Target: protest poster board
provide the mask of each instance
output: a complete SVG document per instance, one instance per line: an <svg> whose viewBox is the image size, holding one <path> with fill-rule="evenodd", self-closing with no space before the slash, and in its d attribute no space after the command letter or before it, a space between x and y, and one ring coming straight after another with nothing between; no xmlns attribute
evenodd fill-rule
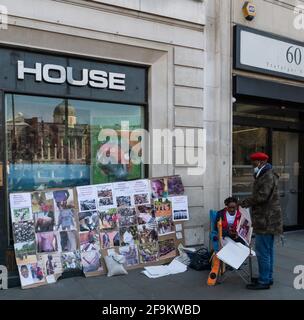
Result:
<svg viewBox="0 0 304 320"><path fill-rule="evenodd" d="M66 273L82 270L86 277L102 275L107 272L103 257L114 252L123 255L126 259L126 269L133 269L151 265L164 264L170 262L177 254L177 248L179 244L184 242L183 223L189 216L187 199L183 194L184 190L179 176L161 178L169 188L165 187L160 198L153 198L151 180L145 179L59 189L51 189L40 191L14 193L10 194L10 203L16 259L21 281L22 288L30 288L55 282ZM172 203L177 203L176 210L188 213L181 218L173 221L173 208Z"/></svg>

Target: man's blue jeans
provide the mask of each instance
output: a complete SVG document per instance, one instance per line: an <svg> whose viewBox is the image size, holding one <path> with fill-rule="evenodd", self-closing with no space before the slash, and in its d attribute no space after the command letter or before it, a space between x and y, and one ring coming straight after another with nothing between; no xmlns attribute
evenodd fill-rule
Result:
<svg viewBox="0 0 304 320"><path fill-rule="evenodd" d="M255 246L258 263L259 271L259 283L264 284L269 284L271 280L272 282L273 280L273 271L274 249L274 236L269 234L266 235L262 234L256 234L255 239Z"/></svg>

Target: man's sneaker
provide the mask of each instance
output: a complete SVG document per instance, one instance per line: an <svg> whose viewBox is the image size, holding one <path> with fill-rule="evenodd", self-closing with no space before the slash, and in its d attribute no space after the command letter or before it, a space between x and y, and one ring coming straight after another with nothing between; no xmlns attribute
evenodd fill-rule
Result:
<svg viewBox="0 0 304 320"><path fill-rule="evenodd" d="M265 290L270 289L270 285L268 284L254 283L250 283L252 284L248 284L246 287L247 289L252 290Z"/></svg>

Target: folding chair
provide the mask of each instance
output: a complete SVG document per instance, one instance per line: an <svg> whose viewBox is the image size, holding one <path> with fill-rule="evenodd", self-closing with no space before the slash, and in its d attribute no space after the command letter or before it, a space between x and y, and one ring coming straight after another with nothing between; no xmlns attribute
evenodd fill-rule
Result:
<svg viewBox="0 0 304 320"><path fill-rule="evenodd" d="M234 274L238 275L246 284L248 284L252 282L252 276L253 272L252 267L252 258L253 256L251 252L251 248L249 246L250 253L249 255L240 267L239 269L236 269L230 266L228 267L230 268L226 268L226 272L222 275L220 279L220 283L224 282L226 279Z"/></svg>

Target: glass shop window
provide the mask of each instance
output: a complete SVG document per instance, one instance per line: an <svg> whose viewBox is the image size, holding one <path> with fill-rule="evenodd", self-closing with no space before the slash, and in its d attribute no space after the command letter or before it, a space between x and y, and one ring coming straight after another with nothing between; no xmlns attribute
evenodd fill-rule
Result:
<svg viewBox="0 0 304 320"><path fill-rule="evenodd" d="M93 184L124 180L138 179L144 177L144 164L133 164L129 160L133 144L137 145L137 150L141 150L140 140L129 144L129 150L124 147L123 140L128 138L131 130L144 128L144 110L143 106L64 99L22 95L6 94L5 98L6 108L6 137L8 192L25 191ZM121 128L121 121L127 121L129 129ZM110 130L108 135L103 134L103 129ZM123 156L126 161L120 161Z"/></svg>

